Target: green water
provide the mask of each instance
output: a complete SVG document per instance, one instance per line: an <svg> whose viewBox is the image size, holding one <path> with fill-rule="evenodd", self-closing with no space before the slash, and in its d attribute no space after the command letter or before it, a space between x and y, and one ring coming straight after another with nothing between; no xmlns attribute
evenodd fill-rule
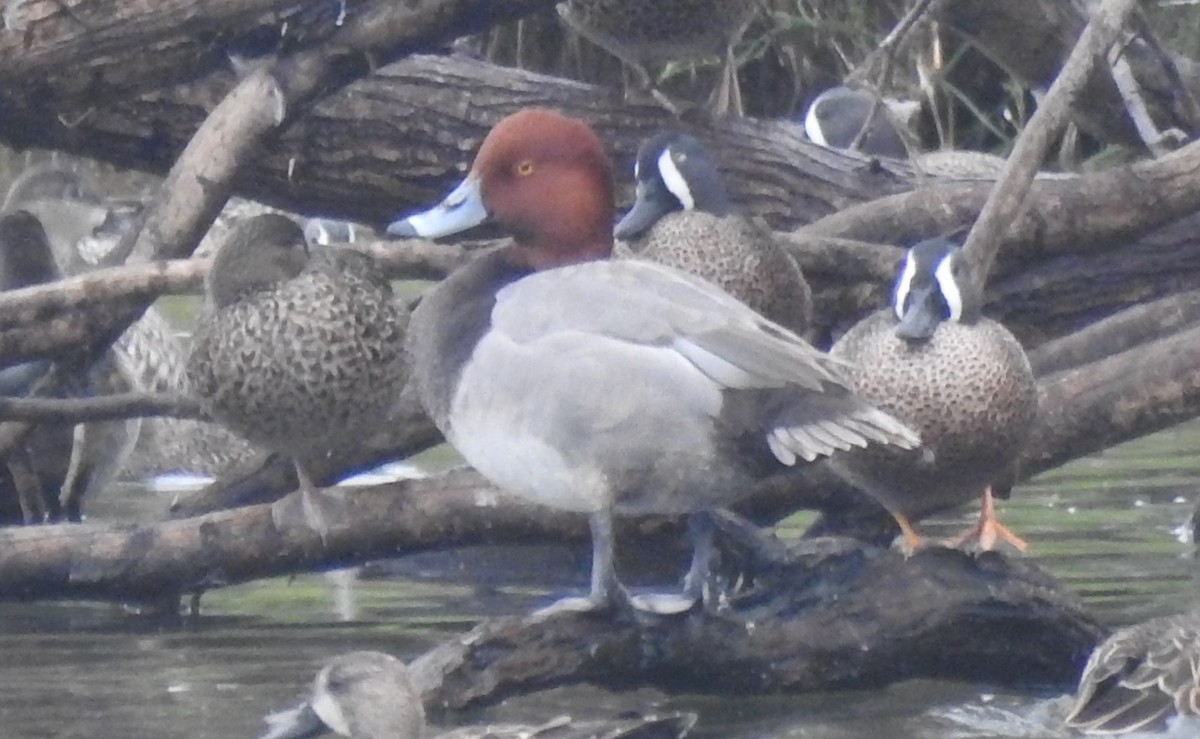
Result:
<svg viewBox="0 0 1200 739"><path fill-rule="evenodd" d="M381 649L409 659L446 636L468 630L482 615L522 612L543 599L547 592L525 583L489 588L339 572L267 580L210 592L203 597L201 619L149 618L106 605L0 604L0 739L42 737L226 739L258 736L265 712L293 703L324 659L353 649ZM1030 555L1077 590L1106 622L1114 626L1181 609L1192 591L1191 546L1183 536L1200 480L1200 423L1194 423L1079 461L1023 484L1001 508L1002 519L1031 543ZM535 722L562 712L589 713L656 706L693 709L703 715L698 737L870 737L885 729L888 737L1060 737L1054 705L1044 696L997 694L982 686L915 681L876 691L761 698L663 695L652 689L617 695L582 686L511 700L478 718ZM968 509L956 518L922 523L922 530L934 537L963 529L975 512ZM111 512L151 495L138 489L108 502Z"/></svg>

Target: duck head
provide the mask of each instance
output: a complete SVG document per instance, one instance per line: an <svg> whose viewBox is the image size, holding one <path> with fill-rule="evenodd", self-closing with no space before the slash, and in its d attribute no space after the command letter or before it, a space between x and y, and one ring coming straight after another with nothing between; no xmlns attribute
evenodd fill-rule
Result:
<svg viewBox="0 0 1200 739"><path fill-rule="evenodd" d="M249 295L266 289L297 276L309 261L309 251L303 230L293 221L281 215L270 213L249 218L235 225L215 256L206 281L208 299L215 308L225 307Z"/></svg>
<svg viewBox="0 0 1200 739"><path fill-rule="evenodd" d="M694 209L720 216L728 215L730 204L717 165L697 139L686 134L675 132L664 132L649 139L640 146L635 164L636 198L633 207L615 227L616 238L629 239L638 237L665 215L671 212Z"/></svg>
<svg viewBox="0 0 1200 739"><path fill-rule="evenodd" d="M967 324L975 322L981 315L981 298L973 270L958 246L944 237L923 241L910 248L896 285L894 300L894 309L899 322L896 328L897 335L909 342L923 341L932 337L940 322L951 321Z"/></svg>
<svg viewBox="0 0 1200 739"><path fill-rule="evenodd" d="M80 174L68 168L50 165L28 168L13 182L5 198L2 212L27 211L39 219L56 259L69 274L83 269L83 262L95 262L84 257L85 241L94 240L102 244L102 251L110 249L133 224L140 213L141 204L134 201L105 202Z"/></svg>
<svg viewBox="0 0 1200 739"><path fill-rule="evenodd" d="M512 234L515 243L506 250L509 260L536 270L610 256L614 207L612 165L595 134L586 123L548 110L529 109L507 116L493 127L480 147L468 176L438 206L390 224L388 233L395 236L436 238L462 231L487 221L495 222Z"/></svg>
<svg viewBox="0 0 1200 739"><path fill-rule="evenodd" d="M803 120L804 130L809 139L821 146L842 149L855 148L869 155L906 158L907 150L903 138L892 119L894 113L900 118L910 117L914 111L911 105L898 101L889 101L879 98L871 92L838 85L823 92L810 103Z"/></svg>

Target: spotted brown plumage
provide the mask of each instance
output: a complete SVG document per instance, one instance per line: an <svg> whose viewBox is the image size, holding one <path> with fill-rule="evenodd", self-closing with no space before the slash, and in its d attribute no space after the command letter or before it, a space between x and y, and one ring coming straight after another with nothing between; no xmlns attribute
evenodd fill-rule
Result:
<svg viewBox="0 0 1200 739"><path fill-rule="evenodd" d="M766 226L734 211L716 163L696 138L677 132L665 132L650 138L640 147L635 167L636 199L633 207L614 229L619 240L614 247L614 256L640 258L677 268L715 284L762 315L803 336L808 331L812 309L811 289L797 265Z"/></svg>
<svg viewBox="0 0 1200 739"><path fill-rule="evenodd" d="M897 307L872 314L853 327L831 348L831 354L852 364L844 371L859 395L913 426L921 434L923 449L914 451L889 450L875 447L840 456L834 463L841 473L896 515L910 547L921 545L907 526L911 519L960 504L983 493L986 513L993 487L1005 490L1015 480L1015 466L1038 410L1036 385L1027 357L1017 339L1000 324L982 316L979 291L959 249L949 242L938 238L916 245L907 257L897 292ZM988 539L981 539L982 548L991 548Z"/></svg>
<svg viewBox="0 0 1200 739"><path fill-rule="evenodd" d="M266 213L238 224L216 255L206 286L206 303L197 324L187 367L188 383L206 411L240 435L268 449L291 455L304 488L310 485L304 470L308 459L358 444L383 424L407 377L403 346L408 314L371 257L348 249L306 246L300 226L282 216Z"/></svg>

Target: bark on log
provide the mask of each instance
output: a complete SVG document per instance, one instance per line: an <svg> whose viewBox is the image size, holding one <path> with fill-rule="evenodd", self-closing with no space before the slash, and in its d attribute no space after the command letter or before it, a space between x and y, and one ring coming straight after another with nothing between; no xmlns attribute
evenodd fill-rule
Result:
<svg viewBox="0 0 1200 739"><path fill-rule="evenodd" d="M460 708L562 683L588 681L619 688L633 682L656 684L671 690L754 694L873 687L913 676L1029 686L1072 685L1089 651L1105 632L1067 593L1033 566L992 554L975 558L953 550L931 549L906 559L897 553L853 548L810 557L762 576L748 592L735 596L725 612L668 618L573 614L545 619L494 619L422 656L411 664L430 706Z"/></svg>
<svg viewBox="0 0 1200 739"><path fill-rule="evenodd" d="M1102 633L1073 598L1033 566L992 554L976 559L957 552L933 550L911 557L846 543L808 542L784 561L762 564L731 555L725 558L727 580L753 583L732 598L729 611L639 624L585 616L536 622L484 624L491 637L465 640L487 649L447 661L444 650L438 654L445 685L436 701L449 705L496 699L513 690L568 680L650 681L674 688L785 692L874 685L918 675L1004 682L1066 682ZM324 490L321 501L337 511L323 551L319 535L307 528L297 495L275 503L162 524L49 526L0 530L0 599L26 599L59 597L115 599L163 609L175 609L182 594L288 571L458 544L586 538L585 518L482 492L476 474L463 471L435 481L413 481L352 491ZM621 521L622 535L647 532L647 521ZM599 648L580 649L581 640ZM661 656L645 663L646 652Z"/></svg>
<svg viewBox="0 0 1200 739"><path fill-rule="evenodd" d="M1125 351L1150 341L1167 338L1200 321L1200 291L1192 290L1134 307L1092 324L1084 329L1043 344L1029 354L1030 361L1036 375L1040 377L1075 368Z"/></svg>

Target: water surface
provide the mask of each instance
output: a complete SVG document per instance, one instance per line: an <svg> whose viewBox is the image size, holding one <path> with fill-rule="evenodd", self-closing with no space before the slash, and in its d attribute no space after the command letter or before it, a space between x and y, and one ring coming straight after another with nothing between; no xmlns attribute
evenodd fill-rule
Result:
<svg viewBox="0 0 1200 739"><path fill-rule="evenodd" d="M108 605L0 603L0 739L87 737L91 739L222 739L258 736L264 712L293 703L323 660L350 649L381 649L409 659L446 636L463 632L485 615L523 612L547 595L528 581L484 588L400 578L366 577L349 571L261 581L205 594L200 619L149 617ZM1031 556L1078 591L1104 622L1114 627L1182 609L1192 595L1191 545L1185 532L1200 479L1200 423L1194 422L1049 472L1019 487L1001 510L1003 520L1031 542ZM618 695L583 685L516 699L460 721L505 720L540 722L562 712L584 715L633 708L688 708L702 714L696 737L798 737L831 738L885 735L892 738L1051 737L1068 735L1057 726L1061 709L1049 696L1006 693L981 685L910 681L881 690L761 698L666 695L651 688ZM153 493L128 489L96 506L95 517L118 516ZM973 509L954 519L921 525L928 534L951 533L968 525Z"/></svg>

